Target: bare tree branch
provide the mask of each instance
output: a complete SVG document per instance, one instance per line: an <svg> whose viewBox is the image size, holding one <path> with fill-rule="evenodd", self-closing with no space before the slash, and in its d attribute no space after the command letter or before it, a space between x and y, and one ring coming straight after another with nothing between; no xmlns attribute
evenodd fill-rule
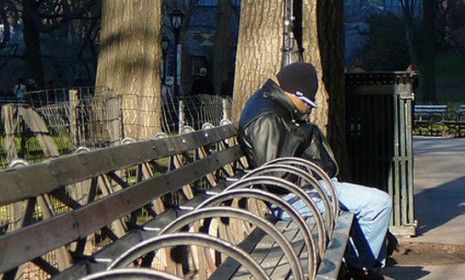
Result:
<svg viewBox="0 0 465 280"><path fill-rule="evenodd" d="M96 0L89 0L84 2L82 6L72 10L71 12L58 14L50 14L40 13L38 10L38 15L40 19L56 19L58 20L52 23L44 24L44 20L40 20L37 25L40 32L48 33L62 26L66 22L70 20L77 19L83 19L83 14L87 12L96 4Z"/></svg>

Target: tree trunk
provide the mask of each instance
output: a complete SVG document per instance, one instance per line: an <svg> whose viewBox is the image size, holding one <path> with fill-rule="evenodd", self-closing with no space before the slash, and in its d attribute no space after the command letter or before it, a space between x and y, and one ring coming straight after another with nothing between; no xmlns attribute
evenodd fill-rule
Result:
<svg viewBox="0 0 465 280"><path fill-rule="evenodd" d="M312 119L322 130L327 136L335 153L335 155L340 167L340 174L342 178L348 177L348 165L346 141L345 110L344 72L343 39L343 1L303 0L303 37L304 61L313 63L317 70L319 77L319 87L316 99L318 108L312 112Z"/></svg>
<svg viewBox="0 0 465 280"><path fill-rule="evenodd" d="M189 40L188 31L189 23L185 23L183 26L180 37L181 45L181 57L179 58L181 62L181 68L177 70L180 71L181 75L180 74L181 80L177 82L179 82L182 89L182 94L185 95L189 94L193 79L192 74L192 60L191 56L189 52Z"/></svg>
<svg viewBox="0 0 465 280"><path fill-rule="evenodd" d="M245 0L241 2L241 12L238 43L237 47L233 103L232 114L232 120L237 121L244 105L247 100L267 79L271 77L280 69L282 56L281 52L283 27L282 23L283 13L283 4L279 1L263 1Z"/></svg>
<svg viewBox="0 0 465 280"><path fill-rule="evenodd" d="M435 44L436 42L435 7L435 1L431 0L424 0L423 3L424 10L423 27L424 28L422 64L420 70L420 82L422 95L420 99L428 102L433 104L437 102L436 91L435 58L436 60L436 48Z"/></svg>
<svg viewBox="0 0 465 280"><path fill-rule="evenodd" d="M104 0L102 4L102 20L99 55L96 82L96 86L107 86L122 96L122 105L124 136L139 139L145 139L153 137L160 129L160 102L161 82L160 78L161 46L161 8L162 0Z"/></svg>
<svg viewBox="0 0 465 280"><path fill-rule="evenodd" d="M34 6L34 0L22 0L23 8L23 12L22 17L24 29L23 34L23 38L25 45L25 65L24 78L27 84L29 79L33 79L40 87L44 86L43 70L40 45L40 34L38 29L34 21L34 16L39 16L34 14L35 11Z"/></svg>
<svg viewBox="0 0 465 280"><path fill-rule="evenodd" d="M213 83L216 93L222 94L220 90L222 82L228 78L228 72L230 71L231 63L231 58L232 36L231 28L232 8L231 0L219 0L218 3L216 20L215 47L214 54L213 77Z"/></svg>
<svg viewBox="0 0 465 280"><path fill-rule="evenodd" d="M316 100L319 107L312 114L313 120L327 136L334 150L341 169L342 178L347 176L348 162L346 152L345 103L343 57L343 41L342 18L343 4L342 0L335 1L313 0L303 0L302 44L304 49L304 61L313 63L317 70L319 78L319 87ZM283 18L284 6L282 2L272 1L261 2L248 0L242 2L239 39L237 50L235 89L233 100L233 120L238 120L242 108L249 96L253 94L263 83L266 79L272 76L280 69L282 57L283 31Z"/></svg>
<svg viewBox="0 0 465 280"><path fill-rule="evenodd" d="M416 35L414 23L414 18L409 18L411 19L407 19L407 25L406 32L407 42L410 60L410 64L417 66L418 62L416 48L415 44L416 40Z"/></svg>

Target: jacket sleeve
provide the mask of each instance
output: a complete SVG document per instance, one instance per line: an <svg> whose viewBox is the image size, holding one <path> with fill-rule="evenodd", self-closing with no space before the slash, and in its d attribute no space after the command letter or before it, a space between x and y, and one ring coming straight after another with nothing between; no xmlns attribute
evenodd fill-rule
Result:
<svg viewBox="0 0 465 280"><path fill-rule="evenodd" d="M299 148L302 152L302 158L306 159L316 164L320 167L327 173L329 177L336 177L339 171L337 163L335 159L334 154L327 140L320 130L316 125L312 124L306 124L304 128L305 132L308 136L307 142L302 145L305 145Z"/></svg>
<svg viewBox="0 0 465 280"><path fill-rule="evenodd" d="M269 161L280 157L291 156L295 155L298 144L296 137L290 137L289 129L285 123L278 117L271 113L262 116L253 121L253 122L243 129L240 129L239 138L247 156L253 167L258 167Z"/></svg>

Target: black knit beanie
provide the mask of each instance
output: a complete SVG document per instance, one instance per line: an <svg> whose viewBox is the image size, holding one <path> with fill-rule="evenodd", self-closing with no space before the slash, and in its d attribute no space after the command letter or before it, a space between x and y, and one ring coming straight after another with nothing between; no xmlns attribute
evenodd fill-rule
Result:
<svg viewBox="0 0 465 280"><path fill-rule="evenodd" d="M318 81L316 71L313 65L308 63L297 62L288 65L282 68L277 74L277 78L279 82L281 88L285 91L293 94L298 97L303 95L304 99L308 99L314 104L310 104L314 107L316 107L315 102L315 97L318 87Z"/></svg>

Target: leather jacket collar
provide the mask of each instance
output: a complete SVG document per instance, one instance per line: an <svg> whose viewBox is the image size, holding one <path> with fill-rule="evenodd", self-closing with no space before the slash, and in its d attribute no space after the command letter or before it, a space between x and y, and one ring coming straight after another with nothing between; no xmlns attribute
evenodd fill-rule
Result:
<svg viewBox="0 0 465 280"><path fill-rule="evenodd" d="M304 120L305 114L298 110L298 109L291 100L279 86L277 83L270 79L268 79L265 83L262 88L264 92L264 96L266 96L270 98L282 106L285 110L289 112L294 122L303 122Z"/></svg>

